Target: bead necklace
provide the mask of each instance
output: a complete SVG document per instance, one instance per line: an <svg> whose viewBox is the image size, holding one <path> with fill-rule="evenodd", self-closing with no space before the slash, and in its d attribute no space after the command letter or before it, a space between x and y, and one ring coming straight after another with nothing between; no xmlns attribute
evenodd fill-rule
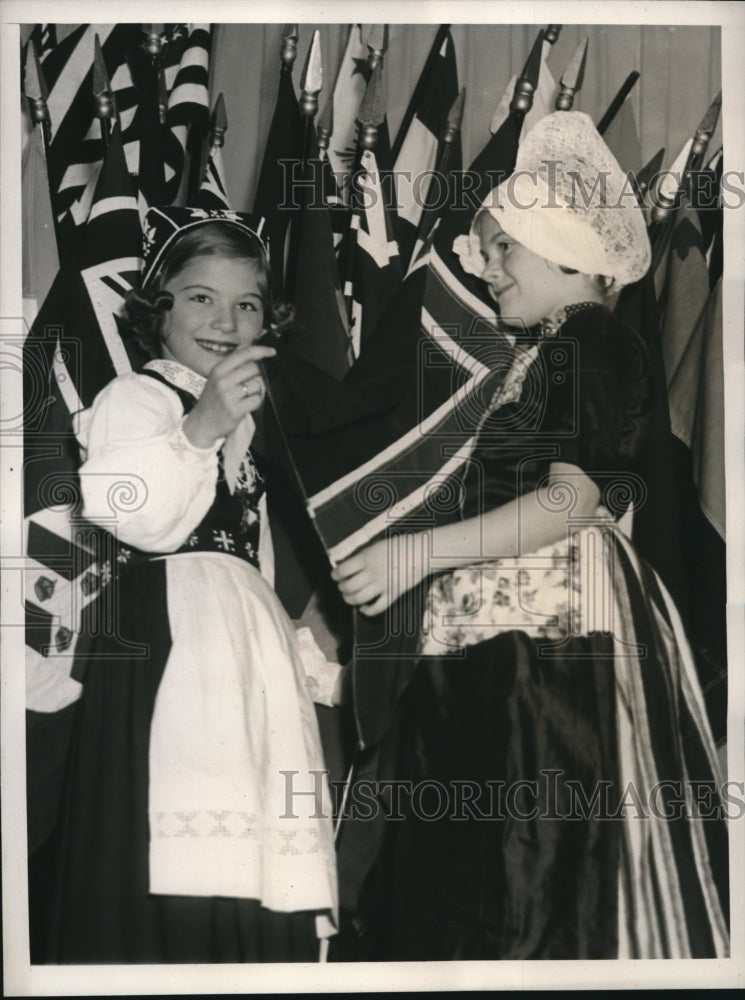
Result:
<svg viewBox="0 0 745 1000"><path fill-rule="evenodd" d="M588 309L595 308L604 308L602 303L594 301L582 301L584 302L572 303L561 307L556 310L548 317L541 321L538 328L538 336L540 340L552 338L557 336L560 329L569 318Z"/></svg>

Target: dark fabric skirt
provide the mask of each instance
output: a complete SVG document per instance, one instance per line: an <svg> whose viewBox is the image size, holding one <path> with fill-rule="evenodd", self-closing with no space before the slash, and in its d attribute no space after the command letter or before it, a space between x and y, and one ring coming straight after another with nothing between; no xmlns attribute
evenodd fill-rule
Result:
<svg viewBox="0 0 745 1000"><path fill-rule="evenodd" d="M405 697L400 734L400 777L411 785L398 791L405 822L386 822L386 842L373 894L389 897L392 919L381 940L377 957L395 960L456 959L606 958L615 955L618 864L618 823L606 817L582 816L578 795L566 782L571 778L588 800L601 782L615 780L615 734L612 671L601 657L613 649L606 638L577 639L544 660L537 645L518 631L466 648L463 659L422 659Z"/></svg>
<svg viewBox="0 0 745 1000"><path fill-rule="evenodd" d="M251 899L157 896L148 892L148 762L150 726L156 694L170 649L164 561L151 563L118 581L117 613L108 618L118 624L115 635L105 635L106 612L100 603L92 608L98 635L82 661L84 689L75 720L60 822L44 859L45 869L53 874L46 899L35 879L36 914L32 912L33 963L178 963L318 961L319 950L313 913L273 913Z"/></svg>
<svg viewBox="0 0 745 1000"><path fill-rule="evenodd" d="M475 960L606 959L618 957L623 909L619 904L629 823L646 823L633 817L634 802L620 777L613 640L606 634L571 639L559 644L539 644L515 630L466 648L461 658L421 658L380 756L392 784L377 799L383 814L381 846L354 918L364 945L358 956L372 960ZM663 822L673 848L684 900L677 919L685 928L693 958L716 955L698 879L715 881L725 911L727 894L727 834L722 819L705 822L711 868L699 871L687 818L673 815ZM666 730L654 720L669 713L666 698L649 707L653 738L666 739ZM364 837L366 822L350 823L341 836ZM659 870L659 892L667 898L666 874ZM671 763L664 777L681 777ZM690 770L690 778L705 777L705 771Z"/></svg>

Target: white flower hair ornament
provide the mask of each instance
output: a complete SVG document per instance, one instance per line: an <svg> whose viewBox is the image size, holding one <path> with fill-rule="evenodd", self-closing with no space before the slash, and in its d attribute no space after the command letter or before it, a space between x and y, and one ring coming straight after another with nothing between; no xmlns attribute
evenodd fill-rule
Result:
<svg viewBox="0 0 745 1000"><path fill-rule="evenodd" d="M485 263L481 248L479 235L472 228L468 234L458 235L453 244L453 251L459 258L461 266L466 273L480 277L484 271Z"/></svg>

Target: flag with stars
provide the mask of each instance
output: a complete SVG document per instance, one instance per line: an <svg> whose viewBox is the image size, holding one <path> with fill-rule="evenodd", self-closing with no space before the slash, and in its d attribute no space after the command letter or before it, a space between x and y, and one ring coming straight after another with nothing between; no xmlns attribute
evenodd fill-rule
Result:
<svg viewBox="0 0 745 1000"><path fill-rule="evenodd" d="M120 124L123 147L130 175L137 176L140 169L140 146L143 118L140 99L145 81L137 70L142 52L143 33L140 24L83 24L72 26L36 25L30 36L42 45L42 70L49 93L50 135L48 167L54 215L59 227L61 264L70 259L87 220L104 154L99 121L94 115L93 84L95 37L98 36ZM174 199L180 186L183 167L183 151L194 106L206 105L208 33L204 26L164 25L160 63L169 98L169 134L160 136L168 202ZM175 86L179 72L179 90Z"/></svg>
<svg viewBox="0 0 745 1000"><path fill-rule="evenodd" d="M167 116L167 124L176 142L169 146L169 155L166 161L166 188L168 204L175 202L179 194L187 153L191 155L195 164L199 166L201 144L207 132L209 121L209 62L211 46L211 24L188 24L188 33L174 53L180 56L178 65L165 74L166 88L169 92ZM171 76L174 82L169 88Z"/></svg>
<svg viewBox="0 0 745 1000"><path fill-rule="evenodd" d="M367 63L368 51L362 40L361 24L352 24L347 44L337 76L333 93L333 129L328 149L328 158L337 180L342 198L348 203L350 197L351 181L356 159L357 115L366 88L370 73Z"/></svg>

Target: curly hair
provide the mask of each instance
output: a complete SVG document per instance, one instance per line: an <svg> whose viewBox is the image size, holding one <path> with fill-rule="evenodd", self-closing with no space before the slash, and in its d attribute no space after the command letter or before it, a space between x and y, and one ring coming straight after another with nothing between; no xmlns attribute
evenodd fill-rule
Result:
<svg viewBox="0 0 745 1000"><path fill-rule="evenodd" d="M278 335L293 323L294 309L290 304L274 302L271 297L267 256L259 240L236 227L223 222L211 221L187 231L178 239L165 257L157 275L146 287L132 290L126 295L118 321L121 335L129 347L146 358L153 359L161 356L162 334L165 316L173 305L173 295L165 289L165 285L182 271L195 256L217 256L248 261L256 274L259 292L264 306L264 328Z"/></svg>

